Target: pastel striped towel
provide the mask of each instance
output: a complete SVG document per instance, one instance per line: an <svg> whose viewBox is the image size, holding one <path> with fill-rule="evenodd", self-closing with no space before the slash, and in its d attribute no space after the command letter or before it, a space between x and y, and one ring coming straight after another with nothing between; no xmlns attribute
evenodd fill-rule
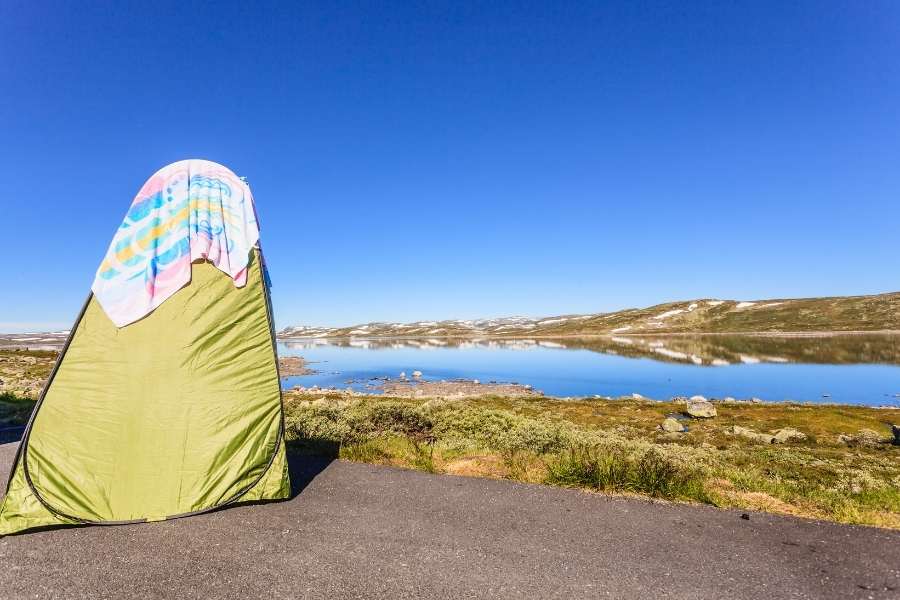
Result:
<svg viewBox="0 0 900 600"><path fill-rule="evenodd" d="M237 287L245 286L250 252L259 241L259 231L251 192L247 184L226 167L207 160L184 160L169 165L156 172L141 188L113 239L92 285L92 291L106 313L119 328L141 319L190 282L192 261L207 260L232 278Z"/></svg>

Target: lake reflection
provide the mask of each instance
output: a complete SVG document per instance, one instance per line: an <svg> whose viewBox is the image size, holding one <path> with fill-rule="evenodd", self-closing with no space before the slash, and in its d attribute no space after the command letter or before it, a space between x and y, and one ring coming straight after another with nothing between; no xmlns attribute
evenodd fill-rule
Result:
<svg viewBox="0 0 900 600"><path fill-rule="evenodd" d="M635 393L663 400L675 395L758 397L768 401L792 400L900 406L900 335L865 334L822 337L783 337L736 335L670 336L632 336L552 339L310 339L284 340L279 343L280 352L304 356L318 374L287 379L286 385L368 389L359 382L374 377L396 377L401 372L422 371L426 379L462 378L530 384L553 396L619 395Z"/></svg>

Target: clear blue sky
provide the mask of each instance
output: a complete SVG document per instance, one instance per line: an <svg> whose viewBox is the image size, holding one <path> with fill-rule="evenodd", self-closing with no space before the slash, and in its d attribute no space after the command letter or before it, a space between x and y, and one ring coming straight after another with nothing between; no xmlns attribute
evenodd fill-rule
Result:
<svg viewBox="0 0 900 600"><path fill-rule="evenodd" d="M3 219L0 330L66 327L79 309L114 231L142 182L160 166L184 158L213 159L248 177L256 195L272 277L277 324L347 324L361 321L594 312L695 297L752 298L858 294L900 289L900 3L889 1L578 3L573 2L385 3L109 3L103 8L7 0L0 4L0 203Z"/></svg>

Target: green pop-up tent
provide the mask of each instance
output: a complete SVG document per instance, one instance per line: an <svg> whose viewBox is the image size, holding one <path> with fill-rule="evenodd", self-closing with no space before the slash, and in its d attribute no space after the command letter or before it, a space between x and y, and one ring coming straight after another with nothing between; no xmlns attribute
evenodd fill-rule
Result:
<svg viewBox="0 0 900 600"><path fill-rule="evenodd" d="M156 173L142 188L114 238L87 300L26 427L0 509L0 536L36 527L69 524L110 524L160 520L204 512L236 502L287 498L290 488L283 439L283 416L267 274L258 242L258 230L250 187L225 167L206 161L193 160L174 163Z"/></svg>

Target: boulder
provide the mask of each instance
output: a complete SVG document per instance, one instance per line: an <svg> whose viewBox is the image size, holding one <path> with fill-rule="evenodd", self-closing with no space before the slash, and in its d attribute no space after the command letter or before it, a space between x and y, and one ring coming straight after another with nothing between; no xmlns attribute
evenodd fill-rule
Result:
<svg viewBox="0 0 900 600"><path fill-rule="evenodd" d="M685 428L676 418L669 417L664 420L660 426L663 431L671 433L677 433L684 432Z"/></svg>
<svg viewBox="0 0 900 600"><path fill-rule="evenodd" d="M732 426L729 432L731 433L760 443L769 444L775 443L775 436L757 432L751 429L739 426Z"/></svg>
<svg viewBox="0 0 900 600"><path fill-rule="evenodd" d="M737 400L733 397L727 396L721 401L725 404L737 404Z"/></svg>
<svg viewBox="0 0 900 600"><path fill-rule="evenodd" d="M774 431L774 436L773 443L781 443L805 441L807 437L805 434L798 430L793 428L783 428Z"/></svg>
<svg viewBox="0 0 900 600"><path fill-rule="evenodd" d="M856 433L855 439L857 444L863 446L876 446L882 441L882 437L878 432L868 429L861 429Z"/></svg>
<svg viewBox="0 0 900 600"><path fill-rule="evenodd" d="M693 418L710 418L718 416L715 406L710 402L701 396L695 396L687 401L685 412Z"/></svg>
<svg viewBox="0 0 900 600"><path fill-rule="evenodd" d="M861 429L854 435L841 434L837 437L839 442L850 446L869 447L874 447L879 445L882 441L882 439L878 432L868 429Z"/></svg>
<svg viewBox="0 0 900 600"><path fill-rule="evenodd" d="M422 372L417 370L412 372L412 376L414 379L418 379L422 377Z"/></svg>

